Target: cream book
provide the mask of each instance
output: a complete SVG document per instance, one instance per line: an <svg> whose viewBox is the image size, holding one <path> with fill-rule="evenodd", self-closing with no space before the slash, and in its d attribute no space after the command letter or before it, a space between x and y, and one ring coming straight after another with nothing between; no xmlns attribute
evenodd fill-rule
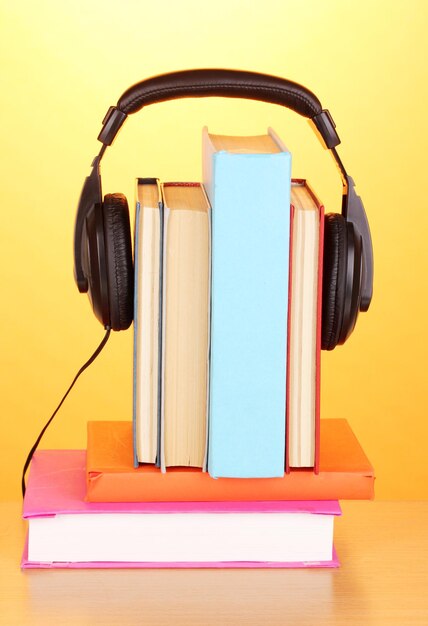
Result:
<svg viewBox="0 0 428 626"><path fill-rule="evenodd" d="M291 262L289 320L288 411L287 435L288 447L288 467L318 467L319 423L320 370L320 347L321 325L323 223L324 213L323 208L305 181L292 181L291 190Z"/></svg>
<svg viewBox="0 0 428 626"><path fill-rule="evenodd" d="M137 193L134 252L135 262L134 342L134 459L136 466L140 463L160 463L160 375L161 333L161 304L162 214L163 210L160 185L156 179L137 179Z"/></svg>
<svg viewBox="0 0 428 626"><path fill-rule="evenodd" d="M210 286L210 206L202 185L185 183L166 183L161 186L164 203L163 310L162 348L162 400L161 423L162 452L161 467L188 466L205 468L207 441L207 407L209 350Z"/></svg>

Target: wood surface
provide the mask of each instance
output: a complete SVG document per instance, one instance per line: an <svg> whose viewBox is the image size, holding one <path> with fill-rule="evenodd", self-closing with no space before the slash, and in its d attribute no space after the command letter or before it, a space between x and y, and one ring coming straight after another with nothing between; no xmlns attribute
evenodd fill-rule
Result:
<svg viewBox="0 0 428 626"><path fill-rule="evenodd" d="M0 625L47 625L52 624L88 626L105 625L164 625L168 624L196 626L227 625L327 625L404 626L428 624L428 502L376 502L342 502L343 517L335 523L335 543L342 566L336 570L34 570L20 571L20 561L26 526L20 518L21 505L17 503L0 503Z"/></svg>

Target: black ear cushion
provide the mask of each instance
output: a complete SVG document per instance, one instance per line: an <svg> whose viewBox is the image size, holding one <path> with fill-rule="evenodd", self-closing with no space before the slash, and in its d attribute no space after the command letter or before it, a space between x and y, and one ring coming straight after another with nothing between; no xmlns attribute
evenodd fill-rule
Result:
<svg viewBox="0 0 428 626"><path fill-rule="evenodd" d="M123 194L118 193L105 195L103 207L104 230L107 268L108 292L111 328L115 330L126 330L131 324L133 317L133 300L134 278L129 214L127 200Z"/></svg>
<svg viewBox="0 0 428 626"><path fill-rule="evenodd" d="M345 218L340 214L333 213L325 215L324 232L323 284L322 305L322 327L321 348L327 350L332 350L338 343L342 325L344 311L346 287L347 241L347 228Z"/></svg>

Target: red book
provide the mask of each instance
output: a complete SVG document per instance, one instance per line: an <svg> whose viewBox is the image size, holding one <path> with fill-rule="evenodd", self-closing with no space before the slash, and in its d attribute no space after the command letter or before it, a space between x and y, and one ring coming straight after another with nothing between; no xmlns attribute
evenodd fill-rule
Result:
<svg viewBox="0 0 428 626"><path fill-rule="evenodd" d="M318 474L311 469L292 469L281 478L214 478L197 468L169 468L165 474L153 465L144 465L134 469L133 463L132 422L94 421L88 423L87 468L87 500L95 502L115 502L246 501L373 499L374 493L374 470L345 419L320 420L320 460Z"/></svg>

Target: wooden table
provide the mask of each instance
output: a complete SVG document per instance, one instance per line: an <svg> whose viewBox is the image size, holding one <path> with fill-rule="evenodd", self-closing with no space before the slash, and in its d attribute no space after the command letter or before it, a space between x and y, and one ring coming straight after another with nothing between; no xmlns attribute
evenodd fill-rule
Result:
<svg viewBox="0 0 428 626"><path fill-rule="evenodd" d="M203 626L218 625L318 625L398 625L428 624L428 502L343 502L343 519L336 521L335 542L342 566L337 570L44 570L21 571L19 566L26 525L20 519L20 503L0 503L0 623L7 625L112 625L162 625L166 624Z"/></svg>

